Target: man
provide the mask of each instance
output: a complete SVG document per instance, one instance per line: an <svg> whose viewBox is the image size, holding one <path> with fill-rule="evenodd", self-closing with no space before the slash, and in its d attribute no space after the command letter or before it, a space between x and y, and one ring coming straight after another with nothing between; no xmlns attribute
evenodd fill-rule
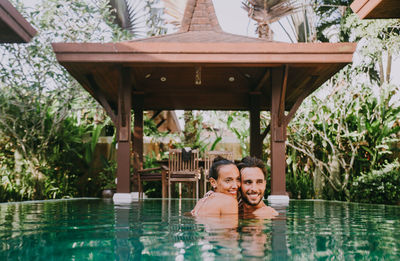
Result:
<svg viewBox="0 0 400 261"><path fill-rule="evenodd" d="M253 216L257 218L271 218L278 215L278 212L274 209L266 205L263 201L264 192L266 187L266 173L264 163L260 159L253 157L244 157L241 162L237 165L241 175L241 201L239 204L239 213L246 217Z"/></svg>

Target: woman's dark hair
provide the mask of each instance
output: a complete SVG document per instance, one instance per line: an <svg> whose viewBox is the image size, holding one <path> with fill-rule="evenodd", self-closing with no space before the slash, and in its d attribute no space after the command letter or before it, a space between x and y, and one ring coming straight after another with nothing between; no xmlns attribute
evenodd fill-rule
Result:
<svg viewBox="0 0 400 261"><path fill-rule="evenodd" d="M213 161L213 162L209 170L208 177L209 178L214 178L216 181L218 178L219 174L219 170L222 166L229 165L235 165L234 162L220 156L217 156Z"/></svg>
<svg viewBox="0 0 400 261"><path fill-rule="evenodd" d="M247 168L251 168L256 167L261 169L264 175L265 180L267 176L267 175L264 163L263 161L255 157L252 157L248 156L244 158L237 164L238 169L239 169L240 173L242 169Z"/></svg>

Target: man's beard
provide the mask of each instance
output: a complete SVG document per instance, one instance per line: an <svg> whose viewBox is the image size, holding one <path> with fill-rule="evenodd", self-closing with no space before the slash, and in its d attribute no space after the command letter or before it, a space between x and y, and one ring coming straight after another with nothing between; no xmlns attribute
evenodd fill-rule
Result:
<svg viewBox="0 0 400 261"><path fill-rule="evenodd" d="M260 196L258 201L255 203L250 202L245 194L240 190L241 198L245 204L252 206L256 206L262 201L263 197L261 196Z"/></svg>

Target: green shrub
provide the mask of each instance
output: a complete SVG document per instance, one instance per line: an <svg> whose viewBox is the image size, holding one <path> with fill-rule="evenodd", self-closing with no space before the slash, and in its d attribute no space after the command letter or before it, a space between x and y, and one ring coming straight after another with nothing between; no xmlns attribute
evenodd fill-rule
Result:
<svg viewBox="0 0 400 261"><path fill-rule="evenodd" d="M396 161L393 163L387 164L380 170L373 170L367 173L363 173L358 177L355 180L352 185L351 192L352 197L351 200L353 201L369 203L396 204L400 203L400 164Z"/></svg>

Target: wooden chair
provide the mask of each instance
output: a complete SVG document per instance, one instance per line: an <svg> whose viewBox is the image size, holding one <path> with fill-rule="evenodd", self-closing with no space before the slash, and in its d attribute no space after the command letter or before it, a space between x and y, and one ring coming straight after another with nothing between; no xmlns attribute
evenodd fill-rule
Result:
<svg viewBox="0 0 400 261"><path fill-rule="evenodd" d="M145 181L161 181L162 185L162 198L166 198L167 190L166 182L167 176L167 168L164 166L152 168L143 169L142 164L139 159L137 153L134 153L133 158L133 164L134 174L137 178L138 188L139 194L139 198L143 198L143 193L142 182Z"/></svg>
<svg viewBox="0 0 400 261"><path fill-rule="evenodd" d="M199 196L199 181L200 177L199 160L199 150L191 150L189 155L185 161L185 156L187 156L182 154L182 149L169 149L168 172L168 195L171 199L171 182L196 182L196 200Z"/></svg>
<svg viewBox="0 0 400 261"><path fill-rule="evenodd" d="M233 152L225 151L207 151L209 152L205 152L204 159L203 178L203 185L204 191L203 195L207 192L208 176L209 170L214 160L217 156L220 156L229 160L233 161Z"/></svg>

